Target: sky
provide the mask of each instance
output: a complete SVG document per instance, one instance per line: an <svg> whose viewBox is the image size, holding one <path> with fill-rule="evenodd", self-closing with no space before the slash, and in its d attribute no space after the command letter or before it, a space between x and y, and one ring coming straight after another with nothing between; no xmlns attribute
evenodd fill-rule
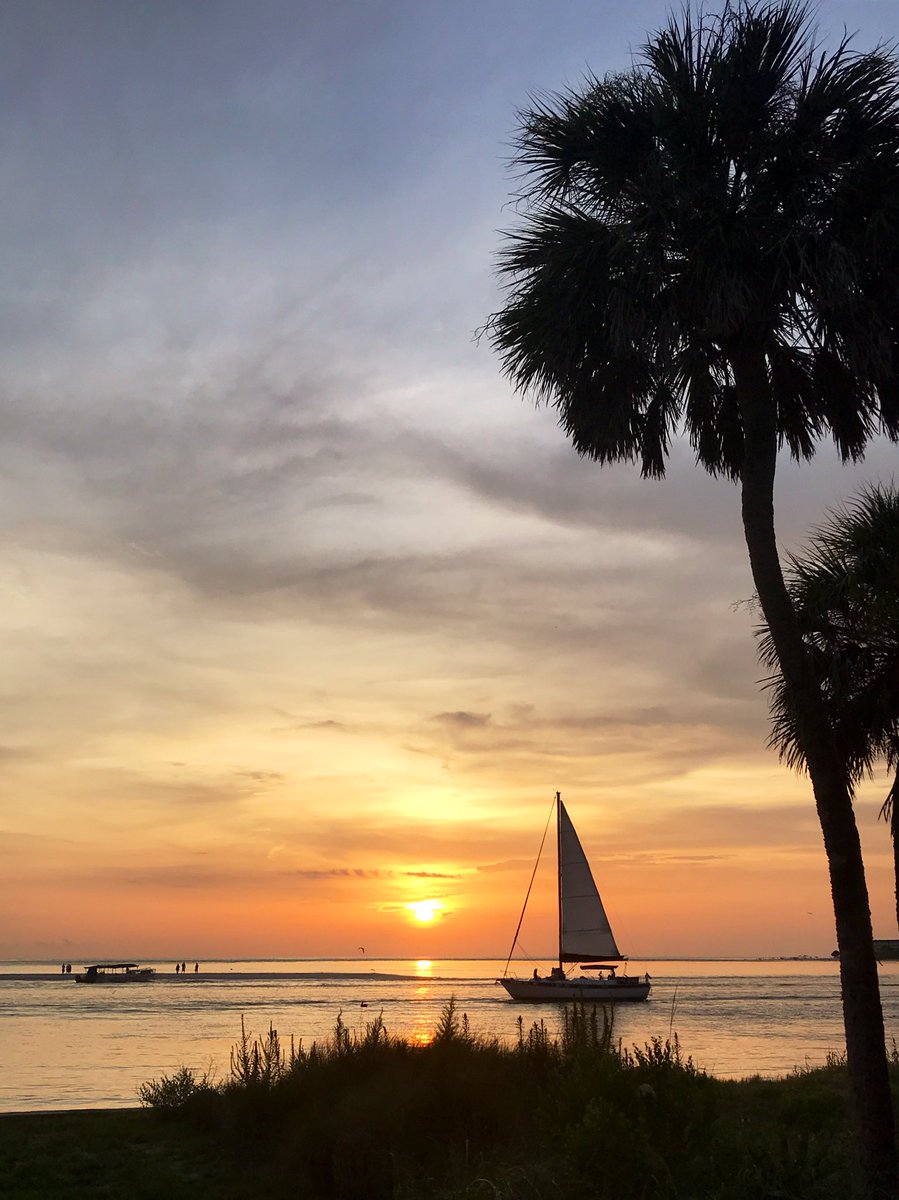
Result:
<svg viewBox="0 0 899 1200"><path fill-rule="evenodd" d="M478 329L501 302L495 271L502 230L514 225L508 160L518 112L532 97L628 66L668 12L662 2L338 0L329 5L293 0L7 0L0 13L0 210L4 232L0 308L0 713L0 959L295 957L506 957L554 792L560 789L591 860L621 947L636 961L662 956L830 954L835 942L825 861L809 786L765 749L767 726L736 487L699 471L687 446L675 444L665 481L579 461L549 411L514 393ZM849 470L826 443L812 465L780 464L776 511L782 551L799 551L809 529L865 482L894 478L897 448L880 444ZM889 837L878 817L883 777L863 787L858 802L876 936L895 934ZM899 38L899 4L821 2L817 21L825 41L857 29L859 47ZM521 943L537 959L554 955L553 882L540 874Z"/></svg>

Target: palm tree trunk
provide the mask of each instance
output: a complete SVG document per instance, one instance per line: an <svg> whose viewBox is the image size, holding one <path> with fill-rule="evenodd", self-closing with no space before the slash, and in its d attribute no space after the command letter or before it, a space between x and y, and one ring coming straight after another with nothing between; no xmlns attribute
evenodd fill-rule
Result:
<svg viewBox="0 0 899 1200"><path fill-rule="evenodd" d="M774 522L774 484L777 448L776 414L770 394L765 357L758 351L734 354L732 362L744 433L744 461L741 475L743 525L755 587L792 699L799 739L810 774L828 862L838 944L847 1057L863 1191L866 1197L894 1197L899 1194L894 1126L876 960L874 956L871 919L861 849L846 772L833 745L826 709L811 669L783 576L777 550Z"/></svg>
<svg viewBox="0 0 899 1200"><path fill-rule="evenodd" d="M897 827L897 821L899 821L896 816L891 816L891 836L893 851L894 873L894 881L897 927L899 929L899 827ZM894 799L893 812L896 813L896 804ZM897 776L897 783L899 783L899 776ZM896 788L897 784L895 782L893 787Z"/></svg>
<svg viewBox="0 0 899 1200"><path fill-rule="evenodd" d="M899 766L897 766L895 777L881 812L888 815L893 852L895 897L897 926L899 928Z"/></svg>

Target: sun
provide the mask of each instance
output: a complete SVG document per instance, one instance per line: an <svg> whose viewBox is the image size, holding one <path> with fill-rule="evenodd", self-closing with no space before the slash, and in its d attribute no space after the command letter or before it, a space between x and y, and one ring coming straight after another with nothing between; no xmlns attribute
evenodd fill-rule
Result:
<svg viewBox="0 0 899 1200"><path fill-rule="evenodd" d="M420 901L407 903L406 908L410 910L418 922L423 923L429 923L433 922L435 918L443 909L443 905L440 901L434 900L422 900Z"/></svg>

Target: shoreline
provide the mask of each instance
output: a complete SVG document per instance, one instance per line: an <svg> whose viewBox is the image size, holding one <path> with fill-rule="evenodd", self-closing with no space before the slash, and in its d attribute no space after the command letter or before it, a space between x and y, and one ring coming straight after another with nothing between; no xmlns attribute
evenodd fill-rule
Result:
<svg viewBox="0 0 899 1200"><path fill-rule="evenodd" d="M256 981L352 979L356 978L400 981L418 977L374 970L355 972L291 971L227 971L189 972L182 974L157 969L153 979L110 982L102 981L86 984L82 983L81 987L99 988L116 987L137 987L162 981L188 985L192 983L235 981L239 982ZM0 973L0 982L37 982L55 980L65 984L78 984L74 970L72 974L41 972Z"/></svg>
<svg viewBox="0 0 899 1200"><path fill-rule="evenodd" d="M0 1111L0 1120L5 1118L77 1116L84 1114L98 1114L115 1115L120 1113L149 1111L142 1104L117 1107L45 1109Z"/></svg>

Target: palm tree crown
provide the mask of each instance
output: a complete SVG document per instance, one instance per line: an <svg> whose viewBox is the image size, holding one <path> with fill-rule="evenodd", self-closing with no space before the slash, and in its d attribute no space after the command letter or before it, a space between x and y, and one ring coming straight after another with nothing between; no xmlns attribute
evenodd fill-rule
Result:
<svg viewBox="0 0 899 1200"><path fill-rule="evenodd" d="M821 694L825 698L831 736L852 793L861 779L872 774L877 760L884 760L894 774L880 813L889 824L893 845L897 923L899 919L899 492L892 486L870 488L816 531L804 557L791 557L787 566L787 585ZM762 660L775 672L768 681L771 697L772 732L770 742L790 765L802 769L808 765L799 731L794 696L781 671L770 631L763 624L760 645Z"/></svg>
<svg viewBox="0 0 899 1200"><path fill-rule="evenodd" d="M743 414L736 401L732 358L744 348L764 354L779 438L798 459L812 456L817 439L829 429L843 458L858 458L873 431L899 438L899 74L894 56L883 50L858 54L846 39L829 55L819 52L804 5L788 2L761 7L739 2L716 16L674 19L645 45L639 65L625 74L587 79L580 89L539 99L522 115L514 162L520 173L521 226L508 235L499 266L508 287L505 306L488 321L488 331L513 382L554 403L578 451L598 461L638 460L645 475L662 476L671 438L684 427L703 467L738 479L743 464Z"/></svg>
<svg viewBox="0 0 899 1200"><path fill-rule="evenodd" d="M833 736L853 788L882 759L892 768L899 767L899 493L894 487L873 487L839 511L815 532L805 555L790 557L787 566L787 583L800 626L826 702ZM804 766L804 756L797 732L791 695L781 673L769 679L772 719L771 743L791 766ZM763 628L760 646L763 662L776 671L779 664L770 635Z"/></svg>

